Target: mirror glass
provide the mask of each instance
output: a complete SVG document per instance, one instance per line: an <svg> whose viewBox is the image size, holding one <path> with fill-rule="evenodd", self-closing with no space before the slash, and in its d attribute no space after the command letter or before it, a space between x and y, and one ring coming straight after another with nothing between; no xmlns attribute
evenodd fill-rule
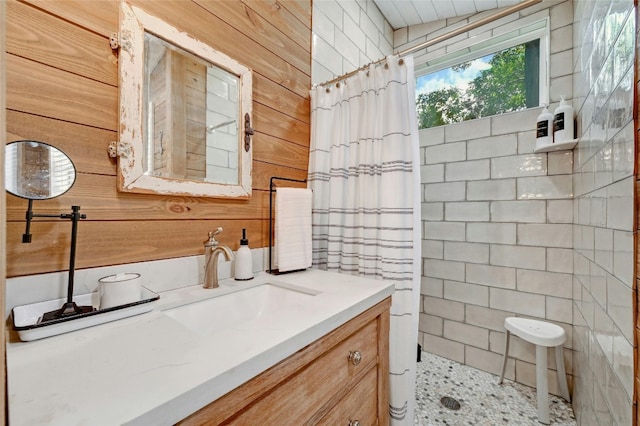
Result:
<svg viewBox="0 0 640 426"><path fill-rule="evenodd" d="M137 7L120 2L120 49L118 61L120 78L120 140L115 151L118 157L119 189L126 192L152 193L233 198L249 198L251 194L251 169L252 161L251 136L252 77L251 70L219 51Z"/></svg>
<svg viewBox="0 0 640 426"><path fill-rule="evenodd" d="M237 185L239 181L238 157L239 153L238 139L239 107L239 77L195 55L165 41L145 31L145 86L147 123L145 137L147 154L145 172L153 176Z"/></svg>
<svg viewBox="0 0 640 426"><path fill-rule="evenodd" d="M65 193L73 186L76 176L76 171L73 163L65 153L46 143L35 141L17 141L5 145L5 186L7 191L16 196L23 198L35 200L43 200L57 197Z"/></svg>

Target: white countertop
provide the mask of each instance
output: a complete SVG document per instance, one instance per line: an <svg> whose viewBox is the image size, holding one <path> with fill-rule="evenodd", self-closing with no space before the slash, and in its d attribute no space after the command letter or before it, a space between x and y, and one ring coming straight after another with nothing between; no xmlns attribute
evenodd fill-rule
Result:
<svg viewBox="0 0 640 426"><path fill-rule="evenodd" d="M10 425L113 425L117 424L146 425L173 424L201 408L383 300L393 292L393 286L386 282L315 270L275 276L262 273L246 283L227 279L220 282L220 288L207 290L194 286L161 293L161 298L152 312L65 334L31 342L12 341L7 346L9 417ZM301 307L206 333L193 332L162 311L222 294L239 287L260 284L266 282L291 284L319 292Z"/></svg>

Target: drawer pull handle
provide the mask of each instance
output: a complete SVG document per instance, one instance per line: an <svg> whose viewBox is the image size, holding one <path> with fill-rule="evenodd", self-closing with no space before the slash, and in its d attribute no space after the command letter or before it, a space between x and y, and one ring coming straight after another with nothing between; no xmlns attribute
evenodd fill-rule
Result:
<svg viewBox="0 0 640 426"><path fill-rule="evenodd" d="M348 424L348 426L360 426L360 422L357 420L350 420Z"/></svg>
<svg viewBox="0 0 640 426"><path fill-rule="evenodd" d="M362 355L360 351L350 351L348 359L354 365L359 365L362 360ZM358 425L353 425L356 426Z"/></svg>

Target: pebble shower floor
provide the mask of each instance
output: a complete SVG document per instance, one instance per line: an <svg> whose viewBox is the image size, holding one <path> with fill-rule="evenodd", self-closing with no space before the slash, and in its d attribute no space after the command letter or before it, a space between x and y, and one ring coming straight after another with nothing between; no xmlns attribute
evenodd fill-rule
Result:
<svg viewBox="0 0 640 426"><path fill-rule="evenodd" d="M471 425L487 426L502 425L540 425L537 420L536 389L507 380L501 385L497 385L498 377L494 375L426 352L422 352L421 362L417 363L415 425L426 426L450 425L454 426ZM550 425L576 426L576 421L571 406L561 398L550 394ZM452 410L445 407L440 401L443 396L455 398L460 404L459 410Z"/></svg>

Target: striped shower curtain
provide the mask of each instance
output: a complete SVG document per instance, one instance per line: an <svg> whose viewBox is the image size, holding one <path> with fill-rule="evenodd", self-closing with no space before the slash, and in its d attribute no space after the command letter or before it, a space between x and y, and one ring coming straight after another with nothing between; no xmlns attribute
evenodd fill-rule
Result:
<svg viewBox="0 0 640 426"><path fill-rule="evenodd" d="M329 88L318 86L311 91L312 129L309 170L309 186L313 191L313 264L315 268L386 280L396 285L392 300L390 328L390 422L395 425L413 425L414 392L420 280L420 246L419 146L415 102L415 83L412 57L400 59L394 56L387 58L385 65L369 68Z"/></svg>

